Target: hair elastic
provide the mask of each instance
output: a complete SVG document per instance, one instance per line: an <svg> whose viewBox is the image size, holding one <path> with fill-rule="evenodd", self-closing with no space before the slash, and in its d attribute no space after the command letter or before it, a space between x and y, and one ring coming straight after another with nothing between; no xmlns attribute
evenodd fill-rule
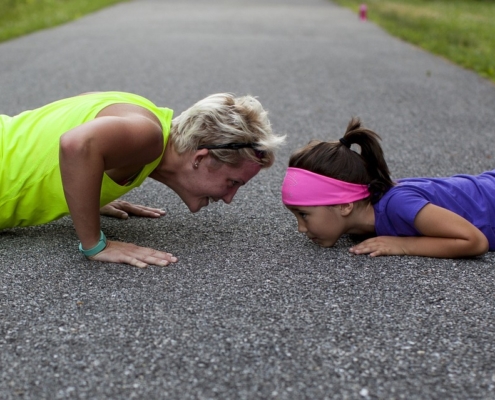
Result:
<svg viewBox="0 0 495 400"><path fill-rule="evenodd" d="M287 171L282 187L282 200L285 205L294 206L313 206L334 205L348 203L364 199L371 195L367 185L355 184L331 178L302 169L289 167Z"/></svg>
<svg viewBox="0 0 495 400"><path fill-rule="evenodd" d="M352 147L351 146L351 144L344 138L340 138L339 141L341 144L348 148Z"/></svg>

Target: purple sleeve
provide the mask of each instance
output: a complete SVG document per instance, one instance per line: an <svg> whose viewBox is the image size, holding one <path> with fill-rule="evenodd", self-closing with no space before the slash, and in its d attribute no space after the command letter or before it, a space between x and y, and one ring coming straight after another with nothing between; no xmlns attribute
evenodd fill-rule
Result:
<svg viewBox="0 0 495 400"><path fill-rule="evenodd" d="M387 199L382 211L383 216L380 224L377 224L376 229L377 234L381 236L421 236L414 226L414 221L419 211L430 201L414 190L408 190L408 188L397 188L391 194Z"/></svg>

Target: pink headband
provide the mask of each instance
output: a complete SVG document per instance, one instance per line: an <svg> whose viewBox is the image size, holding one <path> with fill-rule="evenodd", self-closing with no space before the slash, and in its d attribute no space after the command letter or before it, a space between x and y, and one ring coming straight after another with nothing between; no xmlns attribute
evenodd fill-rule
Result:
<svg viewBox="0 0 495 400"><path fill-rule="evenodd" d="M311 206L334 205L348 203L364 199L370 195L367 185L356 184L338 180L314 173L307 170L296 168L288 168L282 187L282 199L284 204L292 206Z"/></svg>

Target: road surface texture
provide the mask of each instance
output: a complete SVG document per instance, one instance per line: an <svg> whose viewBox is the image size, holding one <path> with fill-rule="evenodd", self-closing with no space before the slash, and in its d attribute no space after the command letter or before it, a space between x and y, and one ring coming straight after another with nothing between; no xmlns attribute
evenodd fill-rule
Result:
<svg viewBox="0 0 495 400"><path fill-rule="evenodd" d="M203 97L216 92L256 95L269 111L274 131L288 137L275 165L241 189L232 205L214 204L193 216L172 191L151 180L127 196L128 200L168 210L162 220L101 220L106 236L173 252L181 261L168 268L152 267L142 270L128 266L85 261L77 250L78 241L69 217L44 226L0 232L0 399L495 399L494 253L468 260L442 260L414 257L385 257L351 256L347 250L353 239L343 237L332 250L319 248L297 232L295 220L281 204L280 187L290 152L313 138L338 140L352 115L382 135L384 150L394 178L474 173L495 168L495 85L457 66L394 38L370 22L360 21L357 15L326 0L136 0L116 5L68 24L0 44L0 113L12 115L57 99L89 91L114 90L136 92L179 113Z"/></svg>

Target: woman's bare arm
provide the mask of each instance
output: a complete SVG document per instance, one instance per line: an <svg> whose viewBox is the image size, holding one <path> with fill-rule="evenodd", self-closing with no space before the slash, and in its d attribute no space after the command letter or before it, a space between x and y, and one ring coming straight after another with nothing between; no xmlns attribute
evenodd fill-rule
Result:
<svg viewBox="0 0 495 400"><path fill-rule="evenodd" d="M134 167L139 168L159 157L163 148L163 137L160 125L143 115L131 114L127 116L110 116L100 117L73 129L62 136L60 142L60 166L65 195L77 234L84 249L90 249L98 243L100 228L99 214L100 210L99 201L103 174L105 170ZM145 249L134 245L118 244L118 248L110 242L107 248L92 258L113 262L124 262L139 266L152 263L166 266L171 259L169 254L147 249L143 252L138 249ZM149 252L156 252L156 257Z"/></svg>

